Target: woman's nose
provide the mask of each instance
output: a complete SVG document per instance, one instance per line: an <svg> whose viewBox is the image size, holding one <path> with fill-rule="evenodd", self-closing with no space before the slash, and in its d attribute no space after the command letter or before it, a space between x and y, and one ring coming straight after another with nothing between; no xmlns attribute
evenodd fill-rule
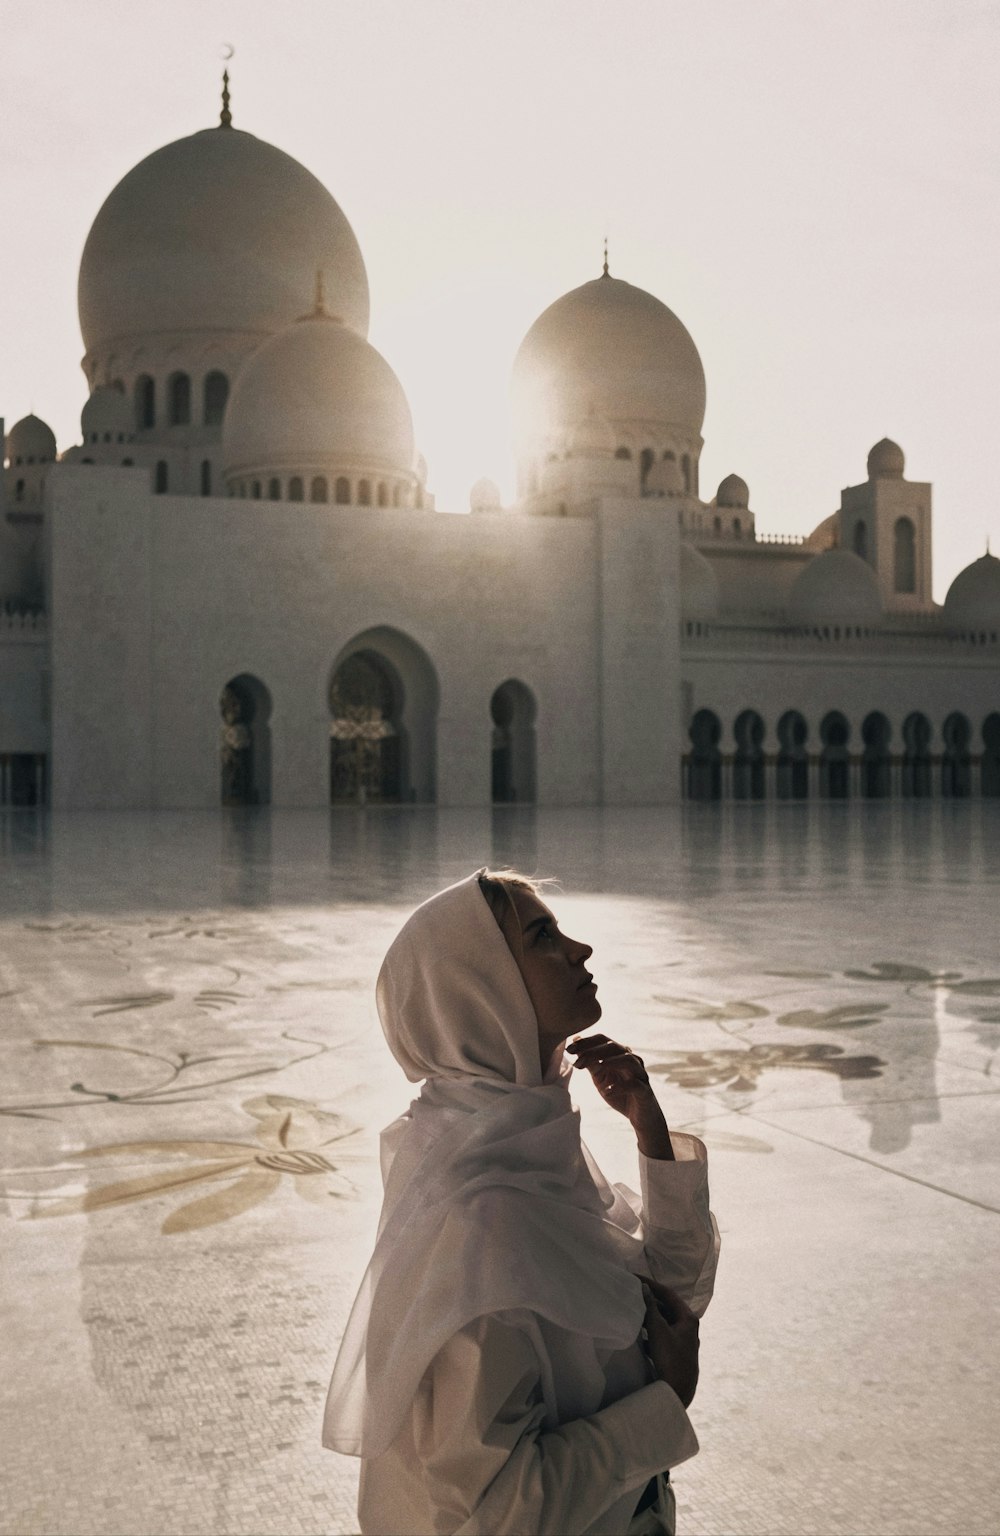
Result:
<svg viewBox="0 0 1000 1536"><path fill-rule="evenodd" d="M572 940L568 940L571 953L572 963L577 964L583 963L590 958L593 953L593 947L581 941Z"/></svg>

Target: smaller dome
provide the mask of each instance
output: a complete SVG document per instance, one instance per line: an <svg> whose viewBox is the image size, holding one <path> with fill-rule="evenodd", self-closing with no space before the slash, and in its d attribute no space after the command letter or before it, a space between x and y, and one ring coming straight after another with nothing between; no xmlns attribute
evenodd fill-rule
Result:
<svg viewBox="0 0 1000 1536"><path fill-rule="evenodd" d="M469 500L471 513L501 511L501 498L499 489L493 481L487 478L482 478L475 483L471 489Z"/></svg>
<svg viewBox="0 0 1000 1536"><path fill-rule="evenodd" d="M567 446L571 457L604 457L613 455L617 445L617 440L609 422L592 405L585 416L567 433Z"/></svg>
<svg viewBox="0 0 1000 1536"><path fill-rule="evenodd" d="M745 481L736 474L729 474L719 485L716 497L716 505L721 508L729 508L744 509L748 508L749 498L749 490Z"/></svg>
<svg viewBox="0 0 1000 1536"><path fill-rule="evenodd" d="M830 549L812 558L793 583L787 605L788 616L799 623L828 622L865 625L878 622L883 614L877 578L871 566L850 550Z"/></svg>
<svg viewBox="0 0 1000 1536"><path fill-rule="evenodd" d="M719 608L719 588L716 576L708 559L690 543L682 542L680 550L680 588L681 610L684 619L709 620L717 617Z"/></svg>
<svg viewBox="0 0 1000 1536"><path fill-rule="evenodd" d="M884 438L873 446L867 458L867 471L869 480L884 478L903 478L905 465L905 457L901 448L894 441Z"/></svg>
<svg viewBox="0 0 1000 1536"><path fill-rule="evenodd" d="M111 441L117 440L120 436L127 440L131 438L133 430L133 417L130 405L123 393L113 387L104 385L96 388L85 403L81 415L81 428L84 442L93 441L96 433L98 442L103 440L106 433L111 433Z"/></svg>
<svg viewBox="0 0 1000 1536"><path fill-rule="evenodd" d="M996 625L1000 622L1000 559L987 553L960 571L949 587L944 603L944 612L947 620L963 626Z"/></svg>
<svg viewBox="0 0 1000 1536"><path fill-rule="evenodd" d="M805 539L804 543L806 548L813 549L821 552L837 547L839 528L839 512L833 512L820 522Z"/></svg>
<svg viewBox="0 0 1000 1536"><path fill-rule="evenodd" d="M316 312L268 338L249 358L237 377L227 405L223 426L223 458L225 473L298 469L313 465L354 465L371 471L413 475L415 459L412 420L403 387L388 363L361 335L324 313Z"/></svg>
<svg viewBox="0 0 1000 1536"><path fill-rule="evenodd" d="M50 427L34 414L29 414L11 426L6 439L6 453L9 460L33 458L37 463L55 461L57 448L55 437Z"/></svg>
<svg viewBox="0 0 1000 1536"><path fill-rule="evenodd" d="M675 458L664 458L655 462L650 468L645 480L644 494L654 496L670 496L686 494L682 473Z"/></svg>

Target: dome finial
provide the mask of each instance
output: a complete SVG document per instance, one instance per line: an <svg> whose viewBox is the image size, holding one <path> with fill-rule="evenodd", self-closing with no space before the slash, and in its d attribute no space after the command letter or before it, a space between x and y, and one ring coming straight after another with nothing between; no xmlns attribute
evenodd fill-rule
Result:
<svg viewBox="0 0 1000 1536"><path fill-rule="evenodd" d="M331 313L326 307L324 275L323 269L317 269L315 276L314 302L312 310L298 317L300 321L319 319L343 323L340 317Z"/></svg>
<svg viewBox="0 0 1000 1536"><path fill-rule="evenodd" d="M606 235L604 239L603 262L603 266L602 277L606 278L610 277L608 257L608 239Z"/></svg>
<svg viewBox="0 0 1000 1536"><path fill-rule="evenodd" d="M222 109L220 115L220 128L227 129L232 128L232 115L230 109L229 74L228 69L224 69L223 75L222 100Z"/></svg>

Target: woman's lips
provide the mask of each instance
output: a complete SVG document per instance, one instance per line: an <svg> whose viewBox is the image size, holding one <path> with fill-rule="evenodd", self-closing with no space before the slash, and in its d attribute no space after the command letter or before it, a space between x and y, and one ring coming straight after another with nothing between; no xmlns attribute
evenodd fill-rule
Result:
<svg viewBox="0 0 1000 1536"><path fill-rule="evenodd" d="M588 973L584 980L579 985L578 990L588 989L592 989L596 991L596 984L594 981L592 976Z"/></svg>

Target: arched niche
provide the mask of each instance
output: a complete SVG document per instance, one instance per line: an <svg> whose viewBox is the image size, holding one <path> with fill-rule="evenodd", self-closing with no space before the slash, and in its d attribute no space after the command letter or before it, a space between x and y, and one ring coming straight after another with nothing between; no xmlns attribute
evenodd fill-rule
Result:
<svg viewBox="0 0 1000 1536"><path fill-rule="evenodd" d="M1000 797L1000 713L993 712L984 719L982 726L983 752L981 766L981 792L983 796L991 798Z"/></svg>
<svg viewBox="0 0 1000 1536"><path fill-rule="evenodd" d="M739 800L760 800L765 798L765 757L763 746L765 731L765 722L758 712L749 709L741 712L734 722L734 734L736 745L733 761L733 798Z"/></svg>
<svg viewBox="0 0 1000 1536"><path fill-rule="evenodd" d="M967 798L971 793L971 727L967 717L957 711L947 716L942 728L944 748L941 761L941 794L947 798Z"/></svg>
<svg viewBox="0 0 1000 1536"><path fill-rule="evenodd" d="M904 516L897 519L894 526L894 589L897 594L913 594L916 590L916 533L914 523L910 518Z"/></svg>
<svg viewBox="0 0 1000 1536"><path fill-rule="evenodd" d="M328 680L328 704L330 716L330 795L332 803L433 803L436 797L436 740L439 691L434 667L423 650L412 638L389 626L378 626L356 635L337 655Z"/></svg>
<svg viewBox="0 0 1000 1536"><path fill-rule="evenodd" d="M536 798L536 740L535 731L536 701L530 689L518 679L508 679L494 691L489 705L492 724L491 743L491 773L493 803L533 803Z"/></svg>
<svg viewBox="0 0 1000 1536"><path fill-rule="evenodd" d="M221 804L232 806L267 805L271 798L271 744L270 721L272 705L269 690L256 676L245 673L232 677L222 690L219 703L221 717L220 740Z"/></svg>
<svg viewBox="0 0 1000 1536"><path fill-rule="evenodd" d="M932 759L931 752L932 726L927 716L919 712L912 712L905 719L902 726L903 748L901 767L901 794L907 798L929 798L932 794Z"/></svg>
<svg viewBox="0 0 1000 1536"><path fill-rule="evenodd" d="M850 794L850 753L849 749L850 723L840 711L832 711L823 718L820 726L821 748L819 762L821 797L829 799L847 799Z"/></svg>
<svg viewBox="0 0 1000 1536"><path fill-rule="evenodd" d="M809 793L809 776L808 725L803 715L799 711L791 710L784 713L778 721L777 730L779 748L776 760L776 794L779 799L794 800L807 800Z"/></svg>
<svg viewBox="0 0 1000 1536"><path fill-rule="evenodd" d="M694 714L689 729L691 747L688 759L687 790L689 799L703 801L713 801L721 799L722 791L721 754L719 744L721 737L721 723L714 713L706 709L701 709Z"/></svg>
<svg viewBox="0 0 1000 1536"><path fill-rule="evenodd" d="M865 798L889 798L891 791L891 756L890 749L891 727L889 720L883 713L876 711L865 717L861 729L863 745L861 767L861 783L862 793Z"/></svg>
<svg viewBox="0 0 1000 1536"><path fill-rule="evenodd" d="M227 375L217 369L206 374L203 385L203 423L210 426L222 424L229 395L229 383Z"/></svg>

